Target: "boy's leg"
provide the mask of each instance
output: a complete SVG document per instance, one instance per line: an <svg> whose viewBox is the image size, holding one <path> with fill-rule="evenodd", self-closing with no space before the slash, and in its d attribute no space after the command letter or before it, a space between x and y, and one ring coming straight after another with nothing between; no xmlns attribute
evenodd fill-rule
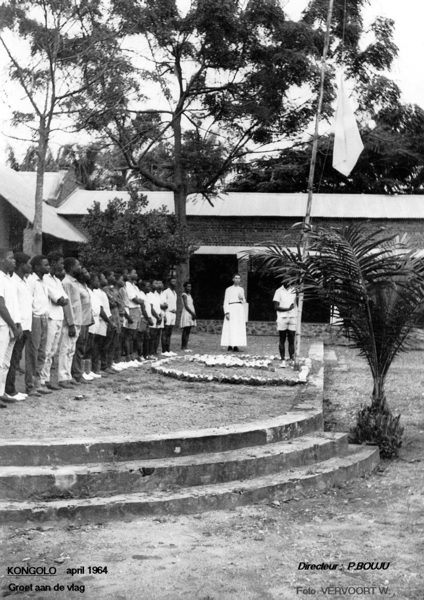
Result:
<svg viewBox="0 0 424 600"><path fill-rule="evenodd" d="M285 360L285 343L287 335L287 330L279 330L279 348L280 356L281 360Z"/></svg>
<svg viewBox="0 0 424 600"><path fill-rule="evenodd" d="M289 354L290 360L294 360L295 356L295 330L288 330L287 329Z"/></svg>

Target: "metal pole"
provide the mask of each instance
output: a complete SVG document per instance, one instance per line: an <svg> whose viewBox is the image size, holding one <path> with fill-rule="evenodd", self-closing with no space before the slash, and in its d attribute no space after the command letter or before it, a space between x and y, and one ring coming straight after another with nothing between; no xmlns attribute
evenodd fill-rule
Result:
<svg viewBox="0 0 424 600"><path fill-rule="evenodd" d="M306 211L304 219L304 226L310 226L311 218L314 179L318 144L319 128L319 124L322 108L326 70L326 63L330 40L330 32L334 0L329 0L329 5L323 54L321 64L321 77L315 125L308 182L308 195ZM299 363L301 343L301 328L303 307L304 295L301 290L298 300L298 307L295 342L295 368L299 368ZM303 257L307 257L308 253L308 233L306 229L302 233L302 247Z"/></svg>

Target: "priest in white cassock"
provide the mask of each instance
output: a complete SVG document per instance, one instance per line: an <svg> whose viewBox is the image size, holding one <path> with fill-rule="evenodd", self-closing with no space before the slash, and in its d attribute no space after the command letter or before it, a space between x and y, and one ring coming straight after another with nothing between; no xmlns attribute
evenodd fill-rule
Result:
<svg viewBox="0 0 424 600"><path fill-rule="evenodd" d="M225 315L222 332L221 342L221 346L227 346L229 351L239 351L239 345L243 347L247 345L246 334L246 323L244 302L246 302L243 288L240 285L240 275L234 275L233 280L233 285L226 289L224 301L224 311Z"/></svg>

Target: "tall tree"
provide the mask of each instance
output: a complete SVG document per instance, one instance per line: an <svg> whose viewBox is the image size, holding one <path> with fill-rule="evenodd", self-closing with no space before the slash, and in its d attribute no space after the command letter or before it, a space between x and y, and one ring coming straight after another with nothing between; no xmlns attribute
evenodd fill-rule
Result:
<svg viewBox="0 0 424 600"><path fill-rule="evenodd" d="M317 87L319 83L319 63L323 46L326 1L313 0L298 23L285 16L281 0L193 0L184 12L176 0L112 0L113 12L122 33L127 36L125 47L140 81L139 88L113 105L102 101L104 91L97 87L90 103L100 109L94 118L83 117L85 124L93 131L105 133L121 151L130 169L157 189L171 190L174 194L176 215L182 226L186 226L186 200L189 193L201 193L213 203L213 196L234 163L282 139L299 138L315 114ZM374 27L374 38L363 52L360 48L363 26L360 12L367 0L337 0L332 33L332 56L346 65L351 75L366 83L369 69L385 69L395 53L390 36L390 21ZM330 78L326 83L324 115L329 114L334 91ZM187 266L182 266L179 280L186 278Z"/></svg>
<svg viewBox="0 0 424 600"><path fill-rule="evenodd" d="M0 47L6 54L10 62L10 79L18 83L25 96L25 107L13 111L13 124L28 126L36 143L36 185L34 222L28 225L24 242L26 251L32 254L40 254L42 246L43 180L45 170L49 139L53 131L76 110L84 92L91 86L108 70L113 68L115 40L106 27L104 19L100 11L100 0L9 0L0 6Z"/></svg>

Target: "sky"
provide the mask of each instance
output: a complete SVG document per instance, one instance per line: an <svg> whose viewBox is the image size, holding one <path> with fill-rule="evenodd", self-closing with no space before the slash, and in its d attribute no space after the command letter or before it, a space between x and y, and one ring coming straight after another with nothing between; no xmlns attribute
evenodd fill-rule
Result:
<svg viewBox="0 0 424 600"><path fill-rule="evenodd" d="M393 19L395 23L394 41L400 51L395 64L391 71L391 76L402 90L404 102L419 104L424 109L424 70L420 64L424 57L424 37L422 31L424 20L424 0L369 0L369 4L364 13L366 19L369 23L377 16L383 16ZM296 19L307 4L307 0L286 0L285 9L289 16Z"/></svg>
<svg viewBox="0 0 424 600"><path fill-rule="evenodd" d="M395 27L394 40L399 49L399 55L390 74L402 91L402 97L405 102L417 104L424 108L424 70L421 66L421 62L424 58L424 36L422 32L424 20L424 0L369 0L369 5L365 11L365 20L369 23L378 15L389 17L395 21ZM5 162L7 145L10 144L20 156L22 149L27 148L27 143L20 142L10 138L7 134L18 135L18 131L11 129L9 124L10 114L8 108L2 101L4 97L4 92L0 97L0 163ZM297 19L307 4L307 0L285 0L285 10L291 18ZM76 139L72 136L61 134L56 134L56 139L53 138L53 151L60 145L71 141L84 143L88 140L82 138ZM0 59L0 76L5 79L4 66Z"/></svg>

